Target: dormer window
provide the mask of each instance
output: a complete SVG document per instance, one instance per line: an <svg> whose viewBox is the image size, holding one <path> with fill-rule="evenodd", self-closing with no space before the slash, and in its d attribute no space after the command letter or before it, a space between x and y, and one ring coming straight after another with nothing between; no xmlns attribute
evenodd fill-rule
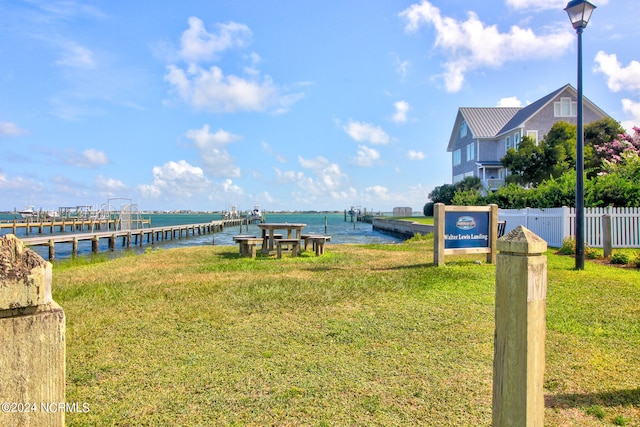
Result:
<svg viewBox="0 0 640 427"><path fill-rule="evenodd" d="M554 117L577 117L577 102L568 97L562 97L559 102L554 102Z"/></svg>
<svg viewBox="0 0 640 427"><path fill-rule="evenodd" d="M467 129L467 125L466 121L463 121L460 127L460 138L462 138L466 137L468 131Z"/></svg>

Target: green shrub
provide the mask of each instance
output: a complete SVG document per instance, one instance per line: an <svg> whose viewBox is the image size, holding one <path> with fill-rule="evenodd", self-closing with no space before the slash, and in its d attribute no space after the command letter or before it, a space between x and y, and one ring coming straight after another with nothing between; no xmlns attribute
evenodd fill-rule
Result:
<svg viewBox="0 0 640 427"><path fill-rule="evenodd" d="M610 262L614 264L624 265L629 264L630 260L628 255L625 253L617 252L612 255Z"/></svg>
<svg viewBox="0 0 640 427"><path fill-rule="evenodd" d="M592 260L597 259L600 255L600 251L594 248L589 247L586 243L585 246L585 250L584 248L585 257Z"/></svg>
<svg viewBox="0 0 640 427"><path fill-rule="evenodd" d="M562 243L562 247L558 250L558 254L565 255L574 255L575 253L576 244L575 240L573 236L568 236L563 239Z"/></svg>
<svg viewBox="0 0 640 427"><path fill-rule="evenodd" d="M434 215L434 202L428 202L424 205L423 209L423 213L425 217L433 217Z"/></svg>
<svg viewBox="0 0 640 427"><path fill-rule="evenodd" d="M636 268L640 268L640 253L637 253L633 261L634 265L635 263Z"/></svg>

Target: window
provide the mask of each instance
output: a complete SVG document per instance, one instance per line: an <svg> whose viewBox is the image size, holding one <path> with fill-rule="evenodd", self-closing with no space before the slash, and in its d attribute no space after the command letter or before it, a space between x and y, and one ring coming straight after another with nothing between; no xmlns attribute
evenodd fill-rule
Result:
<svg viewBox="0 0 640 427"><path fill-rule="evenodd" d="M572 98L564 97L558 102L554 102L554 113L555 117L577 117L577 102L570 100Z"/></svg>
<svg viewBox="0 0 640 427"><path fill-rule="evenodd" d="M518 150L519 145L520 141L520 131L519 131L514 134L514 146L515 150Z"/></svg>
<svg viewBox="0 0 640 427"><path fill-rule="evenodd" d="M537 146L538 140L538 131L536 130L530 130L528 131L527 132L527 136L532 139L535 143Z"/></svg>
<svg viewBox="0 0 640 427"><path fill-rule="evenodd" d="M512 148L511 141L511 137L509 136L507 136L505 141L506 151Z"/></svg>
<svg viewBox="0 0 640 427"><path fill-rule="evenodd" d="M475 143L472 143L467 145L467 161L470 161L475 159Z"/></svg>
<svg viewBox="0 0 640 427"><path fill-rule="evenodd" d="M462 138L466 137L467 133L467 125L466 121L463 121L460 127L460 138Z"/></svg>
<svg viewBox="0 0 640 427"><path fill-rule="evenodd" d="M453 165L455 166L460 164L461 162L461 150L459 149L457 150L455 150L453 154Z"/></svg>

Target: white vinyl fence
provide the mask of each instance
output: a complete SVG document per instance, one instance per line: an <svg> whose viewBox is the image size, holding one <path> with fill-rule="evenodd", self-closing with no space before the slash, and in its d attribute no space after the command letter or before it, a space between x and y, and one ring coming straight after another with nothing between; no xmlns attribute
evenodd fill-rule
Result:
<svg viewBox="0 0 640 427"><path fill-rule="evenodd" d="M563 207L559 208L537 209L532 208L518 209L499 209L499 221L506 221L505 234L519 225L522 225L547 241L548 245L552 247L561 247L563 238L570 236L575 236L575 208ZM611 215L611 236L613 248L640 248L640 208L620 208L607 207L603 208L585 208L585 242L591 247L603 247L602 216L606 214Z"/></svg>

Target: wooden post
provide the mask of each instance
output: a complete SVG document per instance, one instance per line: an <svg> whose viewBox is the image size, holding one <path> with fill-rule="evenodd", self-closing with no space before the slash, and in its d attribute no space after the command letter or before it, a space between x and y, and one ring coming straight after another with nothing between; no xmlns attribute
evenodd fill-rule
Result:
<svg viewBox="0 0 640 427"><path fill-rule="evenodd" d="M50 239L48 242L48 247L49 261L50 261L54 260L55 256L55 243L53 239Z"/></svg>
<svg viewBox="0 0 640 427"><path fill-rule="evenodd" d="M436 203L434 207L434 264L437 266L441 266L445 265L444 245L445 213L445 205L442 203Z"/></svg>
<svg viewBox="0 0 640 427"><path fill-rule="evenodd" d="M497 257L496 242L497 244L498 214L498 205L494 204L490 204L489 227L489 244L491 251L487 255L486 262L495 265Z"/></svg>
<svg viewBox="0 0 640 427"><path fill-rule="evenodd" d="M51 296L52 266L34 252L26 248L23 243L12 234L0 238L0 290L0 335L2 342L0 349L0 365L2 369L2 380L0 386L3 410L0 416L2 426L34 426L65 427L65 410L60 410L59 404L65 405L65 315L61 307L53 301Z"/></svg>
<svg viewBox="0 0 640 427"><path fill-rule="evenodd" d="M72 243L72 258L74 258L77 256L78 244L78 238L76 237L74 237Z"/></svg>
<svg viewBox="0 0 640 427"><path fill-rule="evenodd" d="M547 272L547 259L543 254L547 249L547 242L524 227L519 226L498 241L497 246L500 253L497 257L496 275L495 330L493 380L493 427L544 427L544 405L543 382L545 363L545 324Z"/></svg>
<svg viewBox="0 0 640 427"><path fill-rule="evenodd" d="M607 258L611 257L612 253L611 225L611 215L607 214L602 216L603 245L603 257Z"/></svg>
<svg viewBox="0 0 640 427"><path fill-rule="evenodd" d="M99 238L96 236L95 235L92 239L92 251L93 253L97 253L99 248Z"/></svg>

